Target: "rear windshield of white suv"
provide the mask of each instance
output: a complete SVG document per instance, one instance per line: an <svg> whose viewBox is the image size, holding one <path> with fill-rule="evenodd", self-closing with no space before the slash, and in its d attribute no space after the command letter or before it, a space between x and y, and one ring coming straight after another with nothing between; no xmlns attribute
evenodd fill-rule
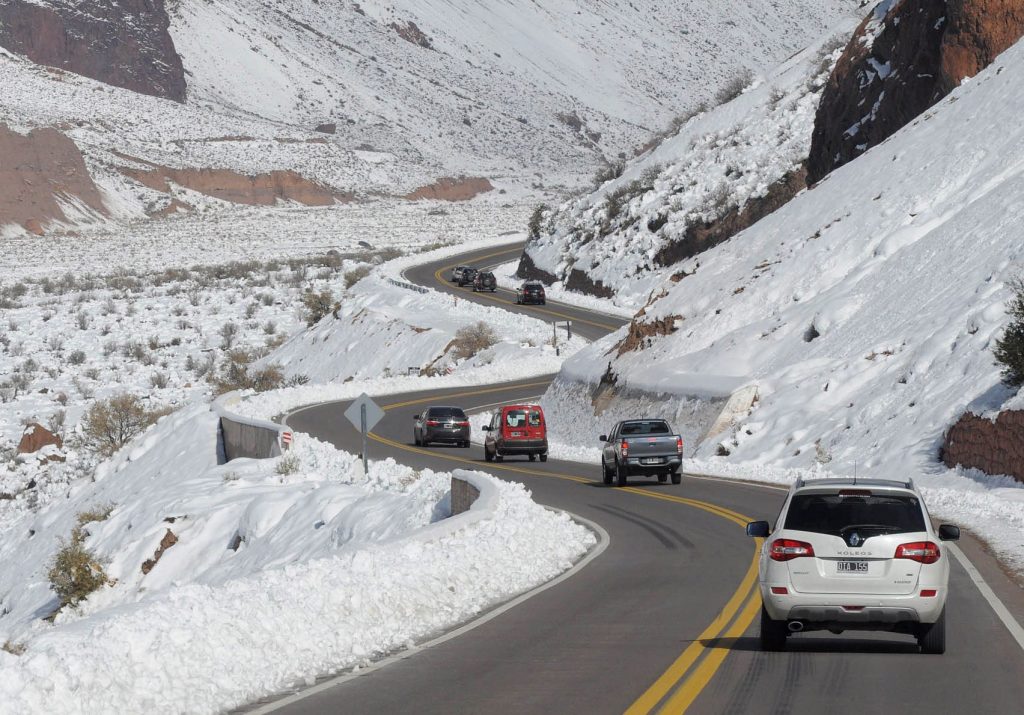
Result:
<svg viewBox="0 0 1024 715"><path fill-rule="evenodd" d="M924 516L918 498L908 495L890 495L878 494L856 495L824 494L798 494L793 497L783 528L803 531L841 536L853 529L883 534L918 532L925 530Z"/></svg>

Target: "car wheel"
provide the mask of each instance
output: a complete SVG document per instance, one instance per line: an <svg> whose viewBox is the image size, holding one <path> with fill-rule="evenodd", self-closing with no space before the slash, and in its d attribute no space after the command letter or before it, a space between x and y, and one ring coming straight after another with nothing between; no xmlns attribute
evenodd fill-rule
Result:
<svg viewBox="0 0 1024 715"><path fill-rule="evenodd" d="M539 303L542 305L546 305L546 300L543 300Z"/></svg>
<svg viewBox="0 0 1024 715"><path fill-rule="evenodd" d="M627 485L627 480L628 476L626 467L616 462L616 470L617 486L623 487Z"/></svg>
<svg viewBox="0 0 1024 715"><path fill-rule="evenodd" d="M421 441L418 435L414 431L414 442L415 446L421 446Z"/></svg>
<svg viewBox="0 0 1024 715"><path fill-rule="evenodd" d="M922 653L927 654L943 654L945 651L945 611L944 607L937 621L931 624L919 624L916 636Z"/></svg>
<svg viewBox="0 0 1024 715"><path fill-rule="evenodd" d="M788 633L787 625L785 621L771 619L763 605L762 604L759 636L761 649L765 651L781 651L785 649L786 640Z"/></svg>
<svg viewBox="0 0 1024 715"><path fill-rule="evenodd" d="M665 473L659 473L658 472L657 477L659 483L664 483L668 480L668 475Z"/></svg>
<svg viewBox="0 0 1024 715"><path fill-rule="evenodd" d="M528 454L529 460L530 462L536 461L537 454L531 454L529 456Z"/></svg>
<svg viewBox="0 0 1024 715"><path fill-rule="evenodd" d="M613 481L614 475L612 471L607 466L602 458L602 471L603 483L606 485L611 485Z"/></svg>
<svg viewBox="0 0 1024 715"><path fill-rule="evenodd" d="M485 447L484 452L484 457L486 462L490 462L494 459L494 455Z"/></svg>
<svg viewBox="0 0 1024 715"><path fill-rule="evenodd" d="M540 456L540 461L542 462L546 462L548 458L548 454L543 452Z"/></svg>
<svg viewBox="0 0 1024 715"><path fill-rule="evenodd" d="M498 463L503 462L504 457L496 452L495 451L494 457L495 461L500 462Z"/></svg>
<svg viewBox="0 0 1024 715"><path fill-rule="evenodd" d="M677 485L681 484L681 476L680 472L671 472L671 480L672 484Z"/></svg>

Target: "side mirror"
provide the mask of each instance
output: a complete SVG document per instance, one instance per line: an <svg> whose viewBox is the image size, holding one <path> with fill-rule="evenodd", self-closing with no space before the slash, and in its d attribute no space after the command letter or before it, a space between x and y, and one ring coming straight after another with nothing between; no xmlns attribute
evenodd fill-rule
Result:
<svg viewBox="0 0 1024 715"><path fill-rule="evenodd" d="M415 420L420 420L421 416L419 414L415 414L413 418Z"/></svg>
<svg viewBox="0 0 1024 715"><path fill-rule="evenodd" d="M608 436L603 434L599 436L599 441L606 442L608 441L607 437Z"/></svg>
<svg viewBox="0 0 1024 715"><path fill-rule="evenodd" d="M950 524L942 524L939 528L938 535L941 541L957 541L960 537L960 529L958 526Z"/></svg>
<svg viewBox="0 0 1024 715"><path fill-rule="evenodd" d="M757 521L746 524L746 534L751 537L756 537L765 538L769 536L770 532L770 524L766 521Z"/></svg>
<svg viewBox="0 0 1024 715"><path fill-rule="evenodd" d="M485 425L481 427L482 432L483 431L487 431L487 432L491 431L491 427L489 425Z"/></svg>

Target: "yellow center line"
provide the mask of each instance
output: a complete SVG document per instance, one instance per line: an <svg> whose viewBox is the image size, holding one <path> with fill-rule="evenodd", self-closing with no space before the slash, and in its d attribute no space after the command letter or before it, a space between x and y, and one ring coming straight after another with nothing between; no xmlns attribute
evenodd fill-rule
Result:
<svg viewBox="0 0 1024 715"><path fill-rule="evenodd" d="M756 539L758 547L742 581L722 610L711 623L666 670L626 711L626 715L638 715L651 712L664 697L684 678L691 667L706 649L702 641L719 637L721 632L733 619L741 606L756 586L761 539Z"/></svg>
<svg viewBox="0 0 1024 715"><path fill-rule="evenodd" d="M617 330L618 326L610 325L588 320L580 317L544 308L538 308L530 306L528 310L553 316L603 329L611 332ZM440 284L448 286L449 282L443 278L442 273L451 269L460 264L456 263L439 268L435 273L435 278ZM507 305L518 305L513 301L498 297L493 294L489 295L477 294L478 297ZM478 261L508 253L510 251L502 251L477 257L473 260ZM527 306L519 306L525 309Z"/></svg>
<svg viewBox="0 0 1024 715"><path fill-rule="evenodd" d="M729 649L706 646L705 642L720 638L741 636L751 624L760 606L760 598L757 588L759 553L763 539L757 539L752 560L741 582L719 614L646 691L626 711L627 715L649 714L671 693L671 697L658 713L681 713L687 709L713 677L729 653ZM702 510L742 526L750 521L749 517L719 505L669 494L654 492L632 487L621 487L614 491L667 501ZM375 441L403 451L442 459L480 469L484 467L478 460L442 453L408 445L371 432L368 436ZM596 483L595 479L571 474L561 474L524 467L501 464L487 464L485 469L589 484ZM446 394L444 398L462 398L517 389L529 389L548 385L547 380L499 387L491 387ZM434 395L390 404L383 407L384 411L437 401L439 397Z"/></svg>
<svg viewBox="0 0 1024 715"><path fill-rule="evenodd" d="M658 714L675 714L685 712L712 679L730 651L728 647L707 646L698 642L699 650L698 656L705 651L710 651L686 681L660 710ZM742 612L729 629L716 638L738 638L744 634L760 610L761 598L756 588L754 588Z"/></svg>

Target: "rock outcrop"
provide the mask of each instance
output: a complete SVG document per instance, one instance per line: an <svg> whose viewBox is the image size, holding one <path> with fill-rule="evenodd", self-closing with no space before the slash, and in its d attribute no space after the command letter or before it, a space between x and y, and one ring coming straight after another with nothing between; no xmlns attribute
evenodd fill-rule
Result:
<svg viewBox="0 0 1024 715"><path fill-rule="evenodd" d="M68 220L61 203L83 205L100 214L107 212L100 194L87 169L80 151L73 141L57 130L48 128L36 129L25 135L12 131L5 124L0 124L0 226L16 224L36 234L44 234L46 226L55 220Z"/></svg>
<svg viewBox="0 0 1024 715"><path fill-rule="evenodd" d="M141 93L184 102L186 89L183 67L169 32L169 20L163 0L125 0L85 3L72 0L0 0L0 46L40 64L59 68L109 84Z"/></svg>
<svg viewBox="0 0 1024 715"><path fill-rule="evenodd" d="M968 77L977 74L1024 34L1024 0L886 0L877 5L853 35L826 86L817 112L810 155L808 182L813 183L880 143L939 101Z"/></svg>
<svg viewBox="0 0 1024 715"><path fill-rule="evenodd" d="M465 201L473 198L480 194L491 191L495 188L488 179L477 177L443 177L431 184L419 188L403 197L410 200L419 200L426 199L450 201Z"/></svg>
<svg viewBox="0 0 1024 715"><path fill-rule="evenodd" d="M22 437L17 448L17 454L30 454L38 452L48 446L55 446L58 450L64 446L62 440L59 436L37 423L32 423L27 425Z"/></svg>
<svg viewBox="0 0 1024 715"><path fill-rule="evenodd" d="M256 175L246 175L227 169L190 168L178 169L158 165L130 157L134 161L150 168L142 169L120 167L121 172L149 188L165 193L171 193L171 183L215 198L234 203L250 205L274 205L278 200L293 201L309 206L327 206L339 201L348 201L353 199L351 194L335 191L314 182L293 171L278 170Z"/></svg>
<svg viewBox="0 0 1024 715"><path fill-rule="evenodd" d="M942 460L949 467L961 466L978 469L988 474L1011 476L1024 483L1024 411L1008 411L1001 412L995 421L967 412L948 431L942 451Z"/></svg>

